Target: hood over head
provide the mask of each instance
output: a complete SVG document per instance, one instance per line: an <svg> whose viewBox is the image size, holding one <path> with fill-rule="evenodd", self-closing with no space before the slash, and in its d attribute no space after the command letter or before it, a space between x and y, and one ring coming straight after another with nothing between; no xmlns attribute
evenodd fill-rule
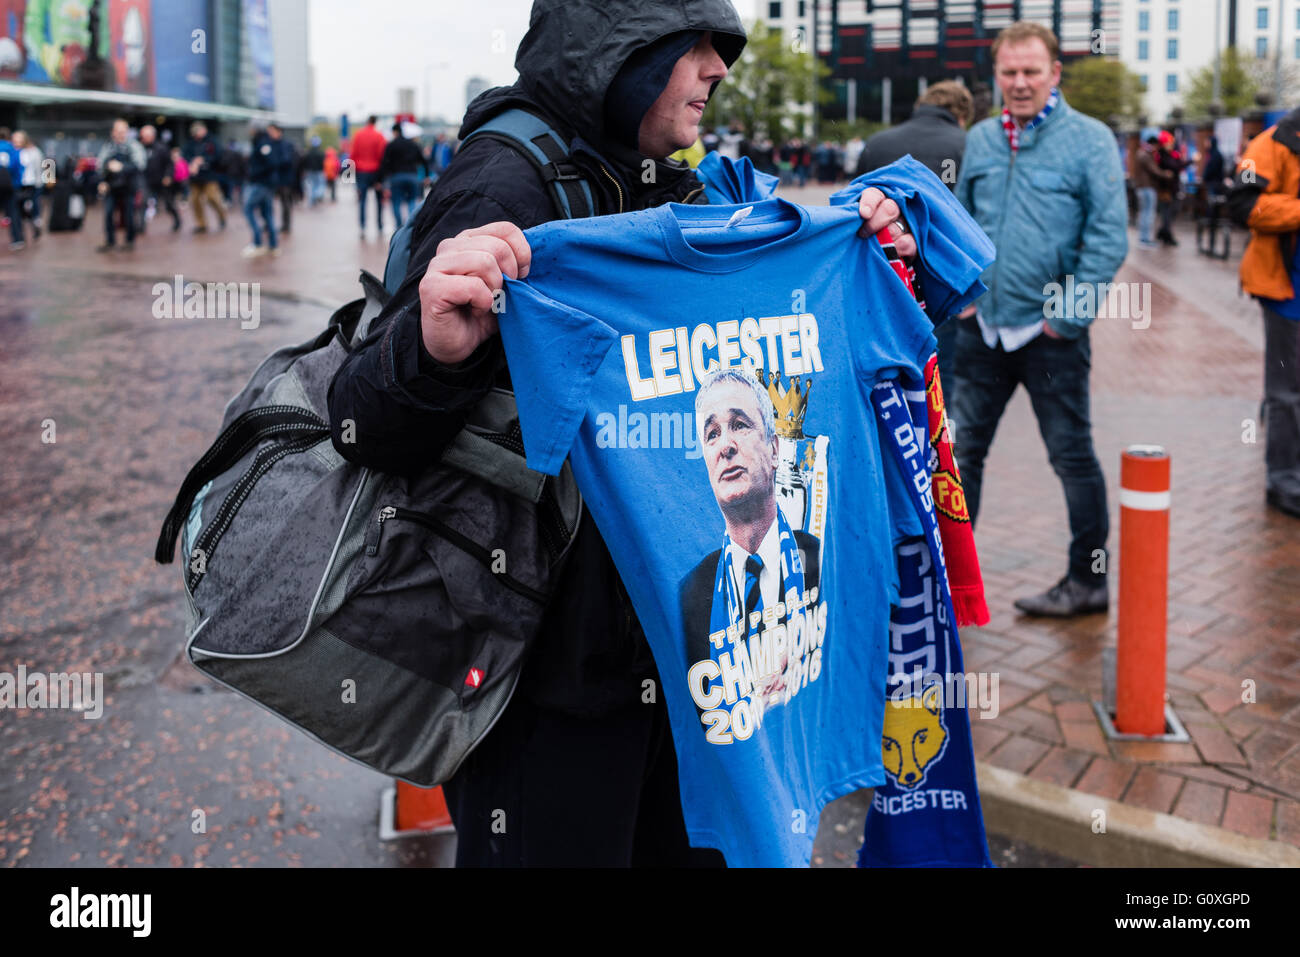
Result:
<svg viewBox="0 0 1300 957"><path fill-rule="evenodd" d="M602 146L619 142L617 133L606 129L605 96L625 63L636 52L671 35L687 31L712 32L714 49L730 68L746 45L745 31L731 0L534 0L528 30L518 48L515 63L520 78L513 86L490 89L469 105L460 134L461 139L491 117L513 106L541 106L554 121L567 125L570 133Z"/></svg>

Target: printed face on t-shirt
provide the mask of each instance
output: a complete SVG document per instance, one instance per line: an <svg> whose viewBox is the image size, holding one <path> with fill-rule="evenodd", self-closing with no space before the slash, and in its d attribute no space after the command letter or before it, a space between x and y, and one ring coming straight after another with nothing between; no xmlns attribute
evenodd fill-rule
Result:
<svg viewBox="0 0 1300 957"><path fill-rule="evenodd" d="M708 388L702 399L697 415L700 442L714 495L725 516L760 510L765 499L773 499L775 494L774 479L777 461L777 441L775 435L768 435L755 390L733 380L726 380Z"/></svg>

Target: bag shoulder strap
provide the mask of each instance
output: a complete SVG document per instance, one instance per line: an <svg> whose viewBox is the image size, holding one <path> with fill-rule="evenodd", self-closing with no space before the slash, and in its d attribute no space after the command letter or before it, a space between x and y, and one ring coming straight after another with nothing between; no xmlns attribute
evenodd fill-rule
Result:
<svg viewBox="0 0 1300 957"><path fill-rule="evenodd" d="M559 217L565 219L583 218L596 215L595 201L589 182L579 168L571 162L568 146L563 137L543 119L521 108L512 108L497 115L469 134L462 143L462 147L472 139L483 138L493 139L512 148L533 165L548 190ZM391 237L383 284L390 294L395 294L406 277L411 251L413 217Z"/></svg>
<svg viewBox="0 0 1300 957"><path fill-rule="evenodd" d="M462 144L479 137L494 139L513 147L536 167L549 191L560 217L566 219L585 218L596 214L594 196L584 174L571 162L568 145L562 136L542 118L521 108L512 108L497 115L470 133Z"/></svg>

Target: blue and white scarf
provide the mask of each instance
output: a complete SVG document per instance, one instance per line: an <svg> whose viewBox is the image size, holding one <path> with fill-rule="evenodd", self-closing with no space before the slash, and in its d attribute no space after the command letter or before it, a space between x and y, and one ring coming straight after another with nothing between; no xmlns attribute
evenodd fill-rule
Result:
<svg viewBox="0 0 1300 957"><path fill-rule="evenodd" d="M896 546L900 600L891 617L882 753L887 775L886 783L875 788L858 863L860 867L937 866L990 867L975 772L967 701L954 701L956 688L967 689L939 528L931 492L926 400L923 386L906 391L890 380L875 386L871 395L884 451L898 463L925 535Z"/></svg>

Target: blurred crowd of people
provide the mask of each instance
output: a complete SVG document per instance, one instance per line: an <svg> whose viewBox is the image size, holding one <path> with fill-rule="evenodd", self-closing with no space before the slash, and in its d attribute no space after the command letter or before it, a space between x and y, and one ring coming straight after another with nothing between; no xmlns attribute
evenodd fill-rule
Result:
<svg viewBox="0 0 1300 957"><path fill-rule="evenodd" d="M380 208L378 226L383 233L383 207L390 204L398 227L418 208L427 189L451 160L454 145L442 133L422 143L419 129L398 122L388 137L377 129L375 116L339 148L325 147L316 135L300 146L275 122L251 128L246 142L218 139L201 120L191 124L184 143L148 124L134 129L126 119L114 120L108 139L98 151L53 160L24 132L0 127L0 224L9 230L9 250L17 253L47 232L80 231L92 209L101 208L105 241L96 248L101 252L134 251L136 241L154 221L166 216L172 233L183 228L183 214L193 219L193 234L227 229L230 214L242 211L252 234L244 256L277 255L282 237L292 231L294 207L304 203L310 209L325 201L338 202L338 185L356 183L363 197L373 192ZM365 203L361 213L364 239Z"/></svg>

